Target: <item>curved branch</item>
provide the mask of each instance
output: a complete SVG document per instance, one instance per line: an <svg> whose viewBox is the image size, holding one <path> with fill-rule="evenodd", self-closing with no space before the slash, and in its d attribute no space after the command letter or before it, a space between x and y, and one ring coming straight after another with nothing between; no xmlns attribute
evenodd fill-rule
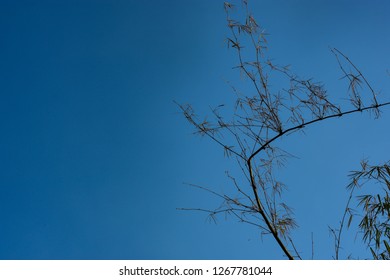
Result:
<svg viewBox="0 0 390 280"><path fill-rule="evenodd" d="M260 152L273 142L284 135L290 132L301 129L306 126L328 119L345 116L346 115L358 112L361 112L366 111L372 109L377 109L384 106L390 105L390 101L385 103L377 104L369 106L362 108L355 109L348 111L343 112L330 115L324 117L320 117L303 123L299 125L292 127L289 128L281 132L266 142L251 155L247 161L249 162Z"/></svg>
<svg viewBox="0 0 390 280"><path fill-rule="evenodd" d="M281 132L269 140L258 149L248 158L247 163L249 171L251 183L257 206L259 212L270 231L280 247L289 259L292 260L294 259L279 236L277 231L271 223L264 210L263 204L261 202L257 192L257 188L253 174L252 161L257 154L258 154L274 141L286 134L303 128L304 127L328 119L339 117L358 112L361 112L372 109L377 109L383 106L390 105L390 102L385 102L387 103L377 104L359 109L356 109L335 114L327 116L322 118L318 118L305 122L300 125L289 128Z"/></svg>

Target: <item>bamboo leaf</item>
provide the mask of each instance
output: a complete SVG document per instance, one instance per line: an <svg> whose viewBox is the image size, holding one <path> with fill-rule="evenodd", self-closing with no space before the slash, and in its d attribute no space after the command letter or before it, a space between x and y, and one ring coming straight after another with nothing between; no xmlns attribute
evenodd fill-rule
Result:
<svg viewBox="0 0 390 280"><path fill-rule="evenodd" d="M378 257L372 248L371 246L370 249L370 250L374 259L377 260L378 260Z"/></svg>
<svg viewBox="0 0 390 280"><path fill-rule="evenodd" d="M353 219L353 215L351 213L348 220L347 227L349 228Z"/></svg>

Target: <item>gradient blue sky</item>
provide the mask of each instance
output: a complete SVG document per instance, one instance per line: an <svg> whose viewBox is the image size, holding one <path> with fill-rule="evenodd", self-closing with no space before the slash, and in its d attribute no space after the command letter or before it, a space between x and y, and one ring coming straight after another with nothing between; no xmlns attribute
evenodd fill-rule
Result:
<svg viewBox="0 0 390 280"><path fill-rule="evenodd" d="M239 81L239 74L232 69L236 62L234 53L226 48L225 38L228 33L222 1L181 1L69 0L11 1L1 0L0 5L0 212L0 259L282 259L281 252L268 236L261 237L255 228L222 217L217 225L208 222L204 213L176 211L177 207L215 208L220 202L204 192L186 187L182 182L190 182L223 191L230 188L223 171L234 168L234 162L227 162L221 150L212 142L192 135L192 128L183 118L173 100L183 103L190 103L201 113L206 113L209 105L218 105L233 96L225 80ZM337 47L349 56L361 69L377 90L382 90L382 100L389 100L389 77L385 72L390 66L390 3L386 1L287 1L263 0L250 3L256 18L270 34L270 54L278 64L291 64L298 74L324 82L335 96L345 96L346 84L338 79L341 75L328 47ZM311 258L311 231L315 242L315 258L331 259L333 252L327 225L337 225L347 195L345 189L348 171L357 168L361 159L368 158L377 164L389 159L389 130L390 110L384 109L382 119L374 120L367 115L352 116L311 127L305 133L282 139L281 145L300 159L291 160L280 176L289 187L286 197L295 211L300 227L294 235L302 257ZM354 242L355 235L352 231L341 255L369 256L359 244Z"/></svg>

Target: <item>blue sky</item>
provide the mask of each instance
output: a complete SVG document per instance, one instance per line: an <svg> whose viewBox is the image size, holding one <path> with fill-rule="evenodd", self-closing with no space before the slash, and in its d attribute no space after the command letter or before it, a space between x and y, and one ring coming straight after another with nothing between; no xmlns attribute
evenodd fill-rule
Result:
<svg viewBox="0 0 390 280"><path fill-rule="evenodd" d="M228 34L222 1L127 1L121 0L0 1L0 125L2 132L0 139L0 259L279 259L282 255L272 239L260 236L256 229L239 223L232 218L220 218L217 225L208 222L204 213L177 211L177 207L216 208L220 202L206 193L186 186L183 182L194 183L220 191L229 191L230 186L224 172L235 168L234 163L223 158L223 151L209 140L192 135L192 128L184 119L174 102L189 103L201 114L206 114L209 106L230 101L233 95L225 80L233 81L245 91L246 84L232 68L237 63L233 52L227 49L225 39ZM290 64L297 74L323 82L336 98L345 96L347 87L329 50L329 46L342 50L359 66L376 90L382 91L382 100L388 100L389 77L386 72L390 65L389 3L382 1L280 1L263 0L250 3L254 15L269 34L270 55L279 64ZM333 253L327 225L337 225L347 193L345 189L348 171L358 168L360 159L367 158L378 164L390 159L388 154L390 111L384 108L381 120L374 120L365 114L327 122L307 129L305 134L297 134L281 139L281 146L296 156L279 174L289 187L286 198L294 209L300 228L293 234L304 258L311 257L311 232L315 242L315 258L330 259ZM364 257L369 256L355 238L355 232L349 232L343 254Z"/></svg>

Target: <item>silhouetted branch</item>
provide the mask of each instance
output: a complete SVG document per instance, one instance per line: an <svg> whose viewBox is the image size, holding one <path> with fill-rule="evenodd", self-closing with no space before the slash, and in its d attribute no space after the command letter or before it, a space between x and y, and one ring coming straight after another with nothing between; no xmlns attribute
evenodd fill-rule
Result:
<svg viewBox="0 0 390 280"><path fill-rule="evenodd" d="M249 185L242 186L235 178L228 174L240 198L236 198L219 194L208 189L196 186L217 196L225 202L217 210L208 212L213 216L222 213L232 214L240 221L260 227L264 233L270 233L288 259L301 258L289 232L297 226L292 211L282 200L282 195L285 185L276 178L274 168L282 166L288 154L277 146L277 140L311 126L327 120L338 118L360 112L373 111L377 118L380 114L380 108L390 105L390 101L379 103L374 90L357 66L345 55L336 48L331 49L344 76L348 80L349 104L337 104L328 93L324 85L311 79L303 79L292 72L288 66L277 66L266 56L267 46L267 34L256 21L249 9L247 1L242 1L245 15L243 21L231 18L232 4L225 2L226 20L231 35L227 40L227 46L236 52L238 64L235 68L252 84L253 95L240 93L235 87L231 87L236 96L236 101L228 119L224 113L225 103L211 109L212 121L198 119L191 106L178 104L185 117L196 128L196 133L208 137L222 147L226 156L234 155L243 174ZM336 259L338 259L341 246L341 237L348 212L352 216L349 206L352 196L352 190L338 229L334 231ZM277 75L287 86L276 89L269 85L273 75ZM371 104L364 102L369 94L372 100ZM260 218L260 222L249 220L255 217ZM246 51L253 51L252 56L247 56ZM364 87L368 88L368 93L362 91ZM314 253L314 244L312 244L312 258ZM348 66L353 71L347 71ZM206 211L200 209L193 210Z"/></svg>

